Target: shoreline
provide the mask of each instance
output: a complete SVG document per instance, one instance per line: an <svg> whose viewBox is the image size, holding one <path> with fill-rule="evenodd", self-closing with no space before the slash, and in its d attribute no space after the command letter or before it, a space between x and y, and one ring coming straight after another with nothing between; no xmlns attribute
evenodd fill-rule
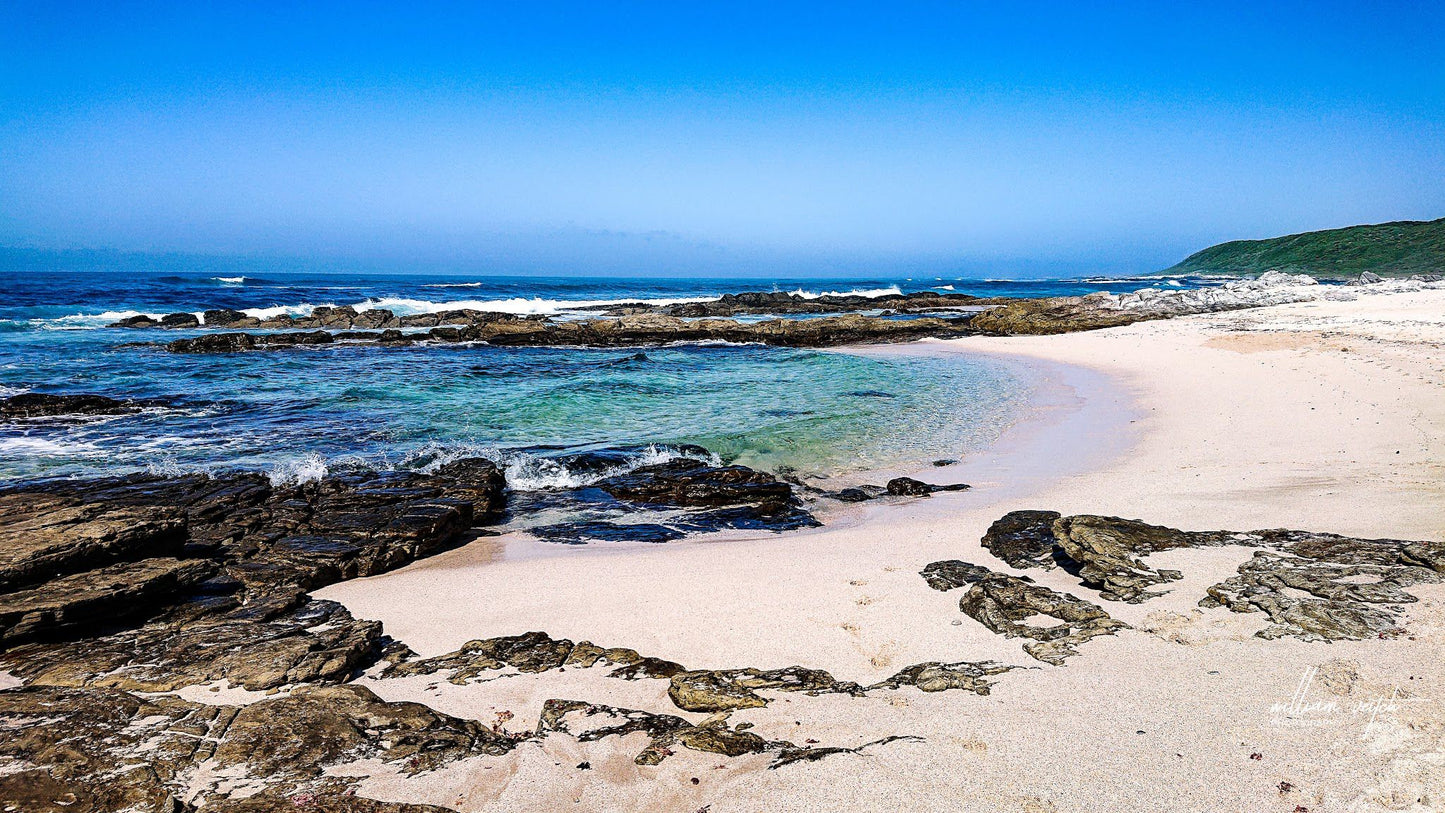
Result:
<svg viewBox="0 0 1445 813"><path fill-rule="evenodd" d="M1117 515L1182 529L1300 528L1376 538L1445 539L1445 519L1438 515L1445 426L1438 348L1445 335L1445 292L1423 292L1180 318L1067 336L953 340L928 352L991 352L1076 365L1113 375L1141 411L1129 453L1027 493L1008 493L977 506L986 489L879 507L857 524L771 538L675 545L623 556L580 556L448 566L449 554L377 577L336 584L321 591L427 656L454 650L466 640L540 629L554 636L633 648L699 669L809 667L861 682L875 681L910 662L988 660L1031 668L1007 675L987 697L911 692L874 700L786 698L733 715L767 736L787 736L797 722L825 742L853 746L898 733L923 738L798 770L769 771L760 759L746 757L710 773L716 758L683 751L656 769L631 765L632 744L551 745L515 758L503 778L461 769L429 786L376 776L362 786L366 794L490 811L582 804L583 809L861 809L1096 810L1338 808L1439 789L1429 758L1445 741L1428 704L1404 706L1379 727L1279 727L1268 710L1296 693L1303 669L1349 676L1340 696L1352 703L1405 687L1414 697L1445 703L1445 585L1418 584L1406 609L1410 639L1314 642L1257 639L1264 617L1196 606L1204 588L1227 578L1254 553L1246 546L1156 553L1149 564L1183 571L1165 595L1137 605L1105 600L1062 570L1030 571L1037 584L1097 603L1135 629L1091 642L1063 667L1039 666L1008 640L958 617L957 596L926 589L917 573L929 561L956 559L1015 573L978 544L988 525L1012 507ZM577 696L582 676L528 676L464 687L377 679L367 684L387 699L424 701L472 717L505 707L528 719L544 697ZM603 681L586 684L598 699L633 708L671 708L658 688ZM608 768L594 778L555 771L584 757ZM442 787L475 789L470 804L445 796ZM708 772L700 789L685 779Z"/></svg>
<svg viewBox="0 0 1445 813"><path fill-rule="evenodd" d="M142 742L183 754L173 775L133 774L135 793L210 795L342 793L469 812L550 809L677 811L968 809L1000 812L1380 809L1444 798L1445 541L1445 291L1414 291L1356 301L1316 301L1049 337L975 338L860 351L1007 358L1041 376L1031 412L957 468L927 471L978 480L978 491L859 505L855 519L803 533L703 538L637 549L536 543L552 556L507 556L509 540L466 530L499 513L504 477L490 460L457 460L430 474L362 474L280 489L258 474L226 479L57 484L51 492L15 492L3 532L18 545L3 575L22 588L6 594L4 670L25 685L0 694L0 714L27 733L0 773L0 785L67 770L71 782L113 773ZM781 501L781 484L742 469L666 484L681 506L728 492ZM329 734L277 773L252 756L289 744L299 726ZM86 630L111 611L137 624L50 643L47 624ZM220 744L221 763L182 747L200 737ZM33 570L54 554L61 577ZM619 492L654 494L650 479Z"/></svg>

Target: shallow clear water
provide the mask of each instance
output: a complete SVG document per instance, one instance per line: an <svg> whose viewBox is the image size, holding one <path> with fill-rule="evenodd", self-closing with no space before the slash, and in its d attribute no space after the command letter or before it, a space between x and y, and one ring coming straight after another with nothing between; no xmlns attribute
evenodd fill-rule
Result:
<svg viewBox="0 0 1445 813"><path fill-rule="evenodd" d="M342 464L421 468L464 455L483 454L506 461L515 487L573 483L569 472L547 461L560 452L638 444L698 444L730 462L818 475L957 455L988 442L1012 420L1027 398L1029 385L1000 363L983 360L872 356L755 346L682 346L629 350L455 346L393 348L329 347L219 355L178 355L126 343L187 334L98 327L133 311L159 313L220 307L304 311L312 305L378 303L402 313L456 306L557 313L578 302L704 298L731 291L800 287L755 280L555 280L271 275L265 281L207 276L78 274L0 277L0 395L22 392L85 392L172 400L172 406L87 422L37 421L0 424L0 479L117 472L247 468L271 471L278 477L310 476ZM831 280L808 283L813 291L888 290L930 287L901 280ZM1084 282L1024 283L1042 294L1098 287ZM638 451L636 463L671 453ZM954 283L960 291L993 285Z"/></svg>

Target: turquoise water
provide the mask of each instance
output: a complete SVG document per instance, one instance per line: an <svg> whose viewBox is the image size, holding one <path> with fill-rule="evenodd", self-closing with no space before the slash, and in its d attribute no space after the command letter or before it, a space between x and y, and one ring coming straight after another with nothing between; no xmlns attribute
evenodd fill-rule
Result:
<svg viewBox="0 0 1445 813"><path fill-rule="evenodd" d="M704 298L731 291L800 288L800 284L751 280L461 280L449 278L292 277L279 273L263 280L232 277L93 274L0 277L0 392L89 392L121 397L166 399L168 404L134 415L83 421L24 421L0 424L0 480L148 471L168 472L244 468L271 472L276 479L305 478L348 465L423 469L460 456L482 454L506 463L514 488L577 484L588 477L556 461L572 452L627 446L630 465L679 454L676 444L697 444L723 460L770 470L825 475L960 455L989 441L1019 414L1030 385L1002 363L972 358L939 359L730 345L694 345L628 350L454 346L389 348L329 347L219 355L177 355L130 343L173 338L193 332L109 329L102 326L126 313L231 308L305 313L314 305L380 303L401 313L460 306L564 315L579 302ZM910 291L926 285L890 280L832 280L808 283L814 291ZM1031 293L1070 293L1092 282L973 283L1032 287Z"/></svg>

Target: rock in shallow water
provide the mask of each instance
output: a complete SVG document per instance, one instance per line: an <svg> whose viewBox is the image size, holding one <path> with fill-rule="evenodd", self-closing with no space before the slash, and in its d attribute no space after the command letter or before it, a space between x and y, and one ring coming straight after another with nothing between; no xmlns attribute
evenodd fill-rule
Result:
<svg viewBox="0 0 1445 813"><path fill-rule="evenodd" d="M147 407L165 405L164 401L153 399L146 400L126 399L122 400L94 394L64 394L22 393L0 399L0 418L11 419L28 419L73 416L105 416L133 414Z"/></svg>

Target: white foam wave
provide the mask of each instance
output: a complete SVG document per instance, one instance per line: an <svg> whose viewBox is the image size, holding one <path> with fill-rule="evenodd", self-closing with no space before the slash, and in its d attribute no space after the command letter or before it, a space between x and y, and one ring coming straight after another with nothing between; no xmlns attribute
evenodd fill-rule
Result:
<svg viewBox="0 0 1445 813"><path fill-rule="evenodd" d="M85 442L67 442L31 437L0 438L0 450L6 453L33 456L90 456L100 454L101 450L98 446Z"/></svg>
<svg viewBox="0 0 1445 813"><path fill-rule="evenodd" d="M213 277L212 280L228 285L244 285L246 277L242 276L238 276L236 277Z"/></svg>
<svg viewBox="0 0 1445 813"><path fill-rule="evenodd" d="M242 309L242 313L255 318L264 320L284 315L299 317L309 316L318 307L333 307L329 302L322 305L314 305L310 303L301 303L294 305L278 305L262 308L252 308Z"/></svg>
<svg viewBox="0 0 1445 813"><path fill-rule="evenodd" d="M503 471L508 488L522 491L578 488L646 466L656 465L679 459L698 459L713 465L722 465L722 460L712 453L704 454L663 445L652 444L625 455L619 464L609 467L576 471L567 467L564 461L527 452L477 444L459 444L453 445L427 444L401 463L403 468L415 468L424 473L432 473L448 463L467 458L480 457L493 461Z"/></svg>
<svg viewBox="0 0 1445 813"><path fill-rule="evenodd" d="M630 298L623 299L567 300L521 297L493 300L459 300L438 302L428 300L405 298L374 298L352 305L358 312L373 308L389 310L399 316L430 313L452 310L472 310L505 313L516 315L552 315L586 308L631 303L640 303L657 306L714 301L715 296L650 299Z"/></svg>
<svg viewBox="0 0 1445 813"><path fill-rule="evenodd" d="M158 320L166 314L148 313L132 310L124 311L108 311L96 314L75 314L48 319L31 320L31 323L44 329L69 330L89 329L103 327L121 320L144 315Z"/></svg>
<svg viewBox="0 0 1445 813"><path fill-rule="evenodd" d="M796 296L806 299L815 299L823 297L839 297L854 296L872 298L894 295L902 295L901 287L893 285L884 288L868 289L857 289L846 291L834 291L812 292L801 289L791 292Z"/></svg>
<svg viewBox="0 0 1445 813"><path fill-rule="evenodd" d="M277 463L267 475L273 486L297 485L322 480L329 472L328 464L319 454L313 453L299 459Z"/></svg>
<svg viewBox="0 0 1445 813"><path fill-rule="evenodd" d="M954 285L948 284L950 285L935 286L934 290L953 291L955 290Z"/></svg>
<svg viewBox="0 0 1445 813"><path fill-rule="evenodd" d="M481 282L468 282L466 283L437 283L425 284L420 287L439 288L477 288L481 287L485 284Z"/></svg>
<svg viewBox="0 0 1445 813"><path fill-rule="evenodd" d="M7 398L13 396L22 394L30 391L30 388L2 385L0 385L0 398Z"/></svg>

